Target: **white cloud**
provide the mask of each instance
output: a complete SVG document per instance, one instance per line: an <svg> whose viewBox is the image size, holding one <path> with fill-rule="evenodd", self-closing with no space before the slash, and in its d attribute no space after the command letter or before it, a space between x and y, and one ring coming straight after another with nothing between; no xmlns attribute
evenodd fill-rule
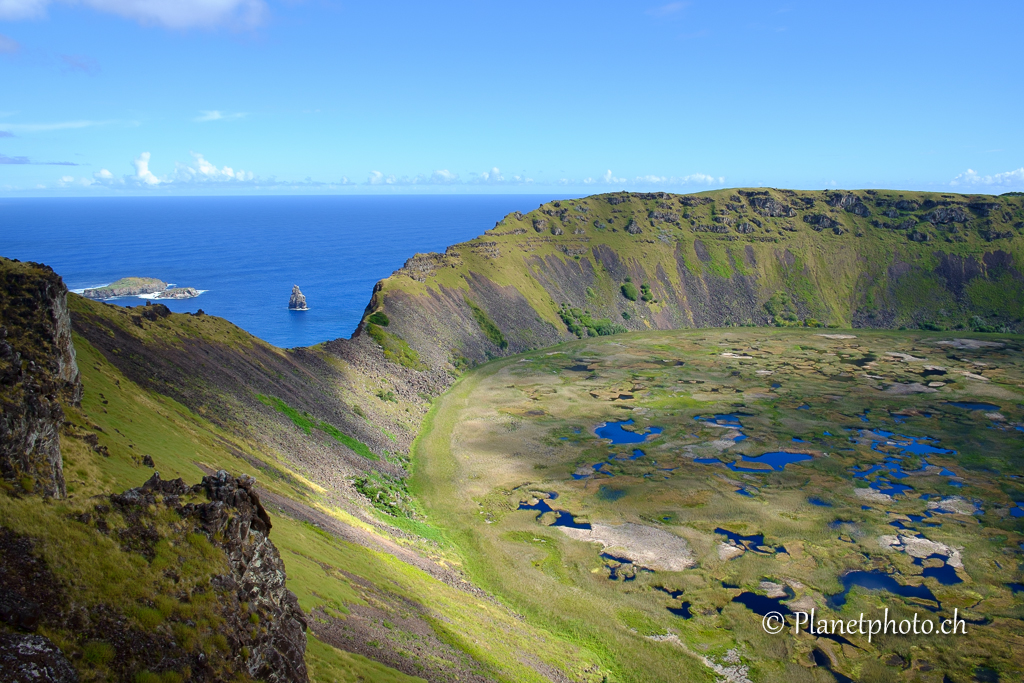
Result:
<svg viewBox="0 0 1024 683"><path fill-rule="evenodd" d="M250 28L261 23L268 11L264 0L56 0L68 4L79 2L95 10L114 14L146 24L155 24L176 29L225 25L243 28ZM45 15L46 9L53 0L0 0L0 20L12 20L37 18Z"/></svg>
<svg viewBox="0 0 1024 683"><path fill-rule="evenodd" d="M679 177L670 177L649 175L645 176L638 176L634 182L638 184L691 185L707 185L724 184L724 177L716 177L700 173Z"/></svg>
<svg viewBox="0 0 1024 683"><path fill-rule="evenodd" d="M382 173L378 171L371 171L366 184L375 185L396 184L396 179L394 175L390 175L386 176Z"/></svg>
<svg viewBox="0 0 1024 683"><path fill-rule="evenodd" d="M994 186L1005 187L1009 186L1024 187L1024 167L1015 170L999 173L992 175L981 175L972 169L960 174L949 183L954 186Z"/></svg>
<svg viewBox="0 0 1024 683"><path fill-rule="evenodd" d="M247 115L246 113L225 113L218 110L202 111L200 116L194 118L193 121L198 122L220 121L233 120L241 118Z"/></svg>
<svg viewBox="0 0 1024 683"><path fill-rule="evenodd" d="M498 167L494 167L488 171L482 172L471 178L469 182L480 184L525 184L534 183L533 179L526 176L517 174L509 176L505 176Z"/></svg>
<svg viewBox="0 0 1024 683"><path fill-rule="evenodd" d="M190 152L193 159L192 165L176 162L176 169L173 181L177 183L238 181L242 182L255 180L254 173L241 170L236 171L228 166L220 168L205 159L203 155L195 152Z"/></svg>
<svg viewBox="0 0 1024 683"><path fill-rule="evenodd" d="M629 182L624 178L619 178L615 177L610 169L597 179L591 177L585 178L582 182L587 185L600 183L607 184L622 184Z"/></svg>
<svg viewBox="0 0 1024 683"><path fill-rule="evenodd" d="M134 162L136 172L132 179L141 184L151 186L160 184L161 180L154 175L149 169L149 161L151 156L149 152L144 152L139 155Z"/></svg>
<svg viewBox="0 0 1024 683"><path fill-rule="evenodd" d="M458 175L445 169L434 170L430 175L420 174L414 177L404 176L400 177L390 174L386 175L378 171L371 171L365 184L372 185L393 185L397 186L418 185L449 185L461 183ZM344 178L342 184L348 184L348 179Z"/></svg>
<svg viewBox="0 0 1024 683"><path fill-rule="evenodd" d="M275 180L259 183L258 179L251 171L235 170L229 166L218 167L204 158L202 154L192 152L193 161L186 163L176 162L173 175L160 177L150 170L151 153L143 152L132 162L136 173L118 178L109 170L105 168L95 172L91 181L82 184L94 184L107 187L132 187L136 188L175 187L189 187L202 184L221 182L256 184L271 186L280 184Z"/></svg>
<svg viewBox="0 0 1024 683"><path fill-rule="evenodd" d="M607 170L603 175L596 179L592 177L586 178L581 182L585 185L595 185L599 184L612 185L627 185L631 186L644 185L686 186L691 185L720 185L725 183L724 177L716 177L699 173L679 177L673 176L658 176L653 174L637 176L631 180L623 177L615 177L611 170Z"/></svg>
<svg viewBox="0 0 1024 683"><path fill-rule="evenodd" d="M450 184L457 183L459 178L457 174L451 172L446 169L438 170L433 172L430 177L431 181L436 184Z"/></svg>
<svg viewBox="0 0 1024 683"><path fill-rule="evenodd" d="M95 181L85 177L77 179L69 175L65 175L58 179L58 187L70 187L74 186L87 187L94 184Z"/></svg>
<svg viewBox="0 0 1024 683"><path fill-rule="evenodd" d="M618 178L614 177L610 168L602 177L602 182L607 183L623 183L627 182L625 178Z"/></svg>
<svg viewBox="0 0 1024 683"><path fill-rule="evenodd" d="M480 182L489 183L501 183L504 179L500 171L497 167L493 167L489 172L483 172L479 174L478 178Z"/></svg>

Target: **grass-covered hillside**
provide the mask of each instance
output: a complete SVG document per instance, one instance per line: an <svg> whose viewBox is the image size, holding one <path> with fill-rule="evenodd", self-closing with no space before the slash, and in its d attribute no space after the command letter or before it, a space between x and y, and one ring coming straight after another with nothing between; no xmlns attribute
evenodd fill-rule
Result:
<svg viewBox="0 0 1024 683"><path fill-rule="evenodd" d="M511 213L480 237L448 248L444 254L419 254L378 285L366 314L379 312L381 321L365 320L362 329L377 341L390 359L405 366L461 368L464 364L578 337L634 330L755 325L998 330L1021 330L1024 313L1024 196L992 196L883 191L837 191L803 192L769 189L719 190L693 195L619 193L546 203L528 214Z"/></svg>
<svg viewBox="0 0 1024 683"><path fill-rule="evenodd" d="M220 579L236 561L217 526L209 530L208 494L198 489L157 488L124 497L114 495L144 484L158 471L164 483L180 476L188 486L222 469L244 482L251 477L272 524L268 537L277 550L253 565L272 568L277 552L307 625L304 661L312 681L500 680L504 681L601 680L599 659L586 648L533 627L464 577L459 555L425 519L403 483L409 444L425 412L424 397L433 388L413 373L388 372L381 351L369 340L362 356L343 344L287 352L268 345L220 318L171 313L159 304L125 309L70 295L73 346L82 384L73 399L62 399L58 441L67 496L40 497L34 485L21 490L17 471L0 486L0 658L16 638L47 638L84 681L300 680L289 675L268 676L260 667L262 647L292 619L284 609L260 603L264 587L243 601ZM47 268L2 260L0 270L19 276L5 281L3 325L19 323L12 311L30 302L18 277L60 281ZM6 335L12 360L28 335L19 329Z"/></svg>

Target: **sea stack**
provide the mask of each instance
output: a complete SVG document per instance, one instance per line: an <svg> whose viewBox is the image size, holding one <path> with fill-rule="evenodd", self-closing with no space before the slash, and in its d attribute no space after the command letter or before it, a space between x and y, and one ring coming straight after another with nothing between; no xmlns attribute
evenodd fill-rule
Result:
<svg viewBox="0 0 1024 683"><path fill-rule="evenodd" d="M308 310L305 296L302 294L298 285L294 285L292 291L289 303L289 310Z"/></svg>

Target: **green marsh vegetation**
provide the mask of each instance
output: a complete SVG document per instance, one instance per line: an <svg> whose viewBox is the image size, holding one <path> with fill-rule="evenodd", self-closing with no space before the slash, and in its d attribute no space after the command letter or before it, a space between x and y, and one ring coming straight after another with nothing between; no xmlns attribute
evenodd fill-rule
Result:
<svg viewBox="0 0 1024 683"><path fill-rule="evenodd" d="M469 372L435 404L413 449L411 489L432 521L459 550L470 576L536 624L598 653L617 681L698 680L712 675L699 656L721 664L731 649L738 652L751 680L819 680L806 665L815 646L832 653L835 669L856 680L911 680L923 662L956 681L984 665L1012 676L1022 662L1014 644L1024 604L1007 584L1020 583L1024 521L1012 511L1023 489L1012 476L1024 468L1024 338L1004 335L971 335L983 344L967 348L947 333L815 330L804 327L661 332L588 339L489 363ZM787 587L784 602L815 608L829 619L889 609L898 615L930 614L921 604L883 592L853 589L841 611L829 608L828 597L841 591L845 572L878 570L903 584L928 586L947 615L955 608L974 621L970 640L892 636L870 644L853 635L850 646L790 636L767 636L757 615L732 599L744 591L764 595L763 580ZM516 508L541 499L598 528L634 523L685 539L696 565L681 572L622 568L624 548L576 539L554 523L557 515ZM944 559L920 560L885 546L881 536L913 536L959 550L963 563L948 586L930 574ZM611 445L593 432L599 424L628 420L625 433L662 428L639 443ZM774 469L750 459L767 452L805 453L812 459ZM763 535L764 547L721 551L727 539L718 528L742 535ZM688 602L690 620L667 611ZM880 664L897 653L908 669ZM948 501L969 501L943 513L934 507ZM974 411L949 402L998 405ZM900 445L919 444L924 452L902 451ZM898 494L892 484L909 485L908 493ZM659 589L683 592L675 600ZM715 424L714 415L735 416ZM591 374L575 371L584 362Z"/></svg>

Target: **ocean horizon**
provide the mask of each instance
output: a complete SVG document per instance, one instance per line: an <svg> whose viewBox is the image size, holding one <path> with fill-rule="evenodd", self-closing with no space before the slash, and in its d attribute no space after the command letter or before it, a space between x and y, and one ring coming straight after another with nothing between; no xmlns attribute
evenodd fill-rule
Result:
<svg viewBox="0 0 1024 683"><path fill-rule="evenodd" d="M153 277L180 287L193 287L204 292L194 299L160 301L176 312L196 312L221 316L267 342L282 347L308 346L353 334L377 281L390 275L416 253L444 251L447 246L479 236L511 211L530 211L542 203L569 195L505 195L280 196L33 198L0 199L0 256L46 264L54 269L72 292L104 285L128 276ZM289 311L287 304L294 284L306 295L309 311ZM122 297L108 302L123 306L145 305L145 297Z"/></svg>

